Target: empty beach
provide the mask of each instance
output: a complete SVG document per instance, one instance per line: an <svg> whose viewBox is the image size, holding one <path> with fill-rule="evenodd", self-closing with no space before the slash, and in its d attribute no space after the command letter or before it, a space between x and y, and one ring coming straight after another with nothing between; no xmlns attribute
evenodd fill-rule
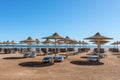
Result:
<svg viewBox="0 0 120 80"><path fill-rule="evenodd" d="M72 55L70 56L62 62L55 62L54 64L46 65L42 64L42 58L45 56L38 56L34 58L22 58L23 56L23 54L0 54L0 80L120 80L120 74L119 76L120 70L120 58L117 58L117 55L113 55L111 52L107 51L105 52L107 55L107 57L100 60L100 62L98 63L92 62L94 63L90 63L86 62L88 61L85 57L86 55L87 57L90 52L91 54L91 51L87 52L86 54L86 52L75 55Z"/></svg>

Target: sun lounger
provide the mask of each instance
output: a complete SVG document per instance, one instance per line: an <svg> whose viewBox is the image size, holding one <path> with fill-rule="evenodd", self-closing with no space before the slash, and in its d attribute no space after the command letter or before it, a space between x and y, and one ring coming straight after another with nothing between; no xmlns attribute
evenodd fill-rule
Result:
<svg viewBox="0 0 120 80"><path fill-rule="evenodd" d="M88 60L91 61L99 61L99 56L87 56Z"/></svg>
<svg viewBox="0 0 120 80"><path fill-rule="evenodd" d="M103 53L100 53L99 56L100 58L104 58L107 57L107 54Z"/></svg>

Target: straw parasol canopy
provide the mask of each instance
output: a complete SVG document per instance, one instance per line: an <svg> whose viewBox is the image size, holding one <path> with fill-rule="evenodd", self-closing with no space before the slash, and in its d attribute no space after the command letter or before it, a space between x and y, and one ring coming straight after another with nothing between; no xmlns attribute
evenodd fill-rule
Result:
<svg viewBox="0 0 120 80"><path fill-rule="evenodd" d="M16 44L14 40L10 42L12 43L10 44Z"/></svg>
<svg viewBox="0 0 120 80"><path fill-rule="evenodd" d="M120 41L115 41L117 42L111 43L115 45L120 44Z"/></svg>
<svg viewBox="0 0 120 80"><path fill-rule="evenodd" d="M78 41L74 40L69 41L72 43L70 44L78 44Z"/></svg>
<svg viewBox="0 0 120 80"><path fill-rule="evenodd" d="M9 45L7 44L11 44L10 43L9 39L8 41L5 42L4 40L3 44Z"/></svg>
<svg viewBox="0 0 120 80"><path fill-rule="evenodd" d="M35 40L34 40L30 37L29 37L25 40L20 41L20 43L27 44L28 44L31 49L31 47L32 43L37 41Z"/></svg>
<svg viewBox="0 0 120 80"><path fill-rule="evenodd" d="M71 44L72 39L70 39L67 35L65 38L58 40L60 41L64 41L64 42L66 45L66 49L68 52L67 47L68 49L68 44Z"/></svg>
<svg viewBox="0 0 120 80"><path fill-rule="evenodd" d="M111 38L103 36L102 36L98 31L95 35L87 38L83 38L86 40L93 40L94 41L95 40L97 44L98 50L98 54L100 51L100 44L101 46L100 41L103 40L110 40L114 38Z"/></svg>
<svg viewBox="0 0 120 80"><path fill-rule="evenodd" d="M55 43L55 58L57 53L56 48L56 41L59 39L63 39L65 37L61 37L58 33L54 33L53 35L46 37L41 38L44 39L54 39Z"/></svg>
<svg viewBox="0 0 120 80"><path fill-rule="evenodd" d="M47 51L46 51L48 54L49 44L53 42L49 40L51 39L46 39L46 40L41 43L48 45L47 46Z"/></svg>
<svg viewBox="0 0 120 80"><path fill-rule="evenodd" d="M85 44L89 44L87 42L83 41L80 43L83 44L84 45Z"/></svg>
<svg viewBox="0 0 120 80"><path fill-rule="evenodd" d="M101 46L102 45L107 43L108 42L110 41L100 41ZM91 41L89 41L94 43L92 44L97 44L97 41Z"/></svg>
<svg viewBox="0 0 120 80"><path fill-rule="evenodd" d="M37 48L39 48L38 44L40 44L40 40L38 39L36 39L35 42L37 44Z"/></svg>
<svg viewBox="0 0 120 80"><path fill-rule="evenodd" d="M0 44L3 44L3 42L0 42Z"/></svg>
<svg viewBox="0 0 120 80"><path fill-rule="evenodd" d="M6 48L9 48L7 46L10 44L12 43L8 40L9 41L4 41L3 44L6 45Z"/></svg>
<svg viewBox="0 0 120 80"><path fill-rule="evenodd" d="M98 31L95 35L84 39L94 40L98 40L97 39L102 40L106 40L109 39L107 40L112 39L114 38L111 38L103 36L102 36Z"/></svg>
<svg viewBox="0 0 120 80"><path fill-rule="evenodd" d="M3 42L0 42L0 47L2 47Z"/></svg>
<svg viewBox="0 0 120 80"><path fill-rule="evenodd" d="M9 43L13 45L14 48L15 44L17 44L14 40Z"/></svg>
<svg viewBox="0 0 120 80"><path fill-rule="evenodd" d="M0 42L0 44L3 44L3 42Z"/></svg>
<svg viewBox="0 0 120 80"><path fill-rule="evenodd" d="M61 37L58 33L55 33L51 36L41 38L44 39L63 39L65 37Z"/></svg>
<svg viewBox="0 0 120 80"><path fill-rule="evenodd" d="M110 45L117 45L117 49L118 47L118 46L120 43L120 41L115 41L117 42L114 42Z"/></svg>
<svg viewBox="0 0 120 80"><path fill-rule="evenodd" d="M58 52L60 52L60 45L65 43L63 42L65 41L59 40L58 41L57 39L56 44L58 44ZM55 44L55 42L51 42L54 44Z"/></svg>
<svg viewBox="0 0 120 80"><path fill-rule="evenodd" d="M72 43L74 49L76 43L77 45L78 43L79 42L75 40L71 40L70 43L71 45Z"/></svg>
<svg viewBox="0 0 120 80"><path fill-rule="evenodd" d="M57 40L56 43L59 44L64 44L64 41ZM54 45L54 42L53 43Z"/></svg>
<svg viewBox="0 0 120 80"><path fill-rule="evenodd" d="M20 43L25 43L30 44L37 41L34 40L30 37L29 36L26 40L20 41Z"/></svg>
<svg viewBox="0 0 120 80"><path fill-rule="evenodd" d="M69 38L69 36L65 36L67 37L63 39L66 44L71 44L72 39Z"/></svg>
<svg viewBox="0 0 120 80"><path fill-rule="evenodd" d="M79 47L80 49L81 47L82 42L80 41L78 41Z"/></svg>
<svg viewBox="0 0 120 80"><path fill-rule="evenodd" d="M5 44L7 46L11 44L12 46L13 44L13 48L16 43L15 44L14 40L10 42L9 40L7 41L5 41L1 44Z"/></svg>
<svg viewBox="0 0 120 80"><path fill-rule="evenodd" d="M103 45L109 42L110 41L106 41L102 40L104 41L100 41L100 49L102 44ZM91 44L97 44L97 41L89 41L94 43Z"/></svg>
<svg viewBox="0 0 120 80"><path fill-rule="evenodd" d="M40 40L38 39L35 40L36 44L40 44Z"/></svg>
<svg viewBox="0 0 120 80"><path fill-rule="evenodd" d="M46 44L52 43L53 42L49 40L51 39L47 39L41 43Z"/></svg>
<svg viewBox="0 0 120 80"><path fill-rule="evenodd" d="M89 44L88 43L84 41L83 41L80 43L84 46L82 47L85 48L85 45Z"/></svg>

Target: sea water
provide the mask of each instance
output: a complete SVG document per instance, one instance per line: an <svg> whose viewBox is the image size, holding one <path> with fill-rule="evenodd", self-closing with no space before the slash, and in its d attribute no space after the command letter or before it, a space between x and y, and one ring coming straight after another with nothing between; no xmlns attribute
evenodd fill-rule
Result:
<svg viewBox="0 0 120 80"><path fill-rule="evenodd" d="M30 48L30 47L34 49L35 48L49 48L47 47L51 48L55 48L55 46L55 45L48 45L50 46L46 45L0 45L0 48ZM95 45L88 45L84 46L80 45L82 46L77 45L73 46L74 45L67 45L69 46L65 45L61 45L59 46L57 45L56 47L59 48L64 48L68 47L69 48L73 48L74 46L75 49L82 48L88 48L93 49L98 47ZM102 45L101 48L105 48L106 49L110 48L114 48L114 46L108 45ZM119 46L118 45L118 47L119 47Z"/></svg>

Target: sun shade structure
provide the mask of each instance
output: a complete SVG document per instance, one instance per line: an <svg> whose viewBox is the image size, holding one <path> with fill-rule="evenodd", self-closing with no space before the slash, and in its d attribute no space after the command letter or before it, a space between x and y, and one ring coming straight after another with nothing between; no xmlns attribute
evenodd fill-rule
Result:
<svg viewBox="0 0 120 80"><path fill-rule="evenodd" d="M81 42L81 43L83 47L84 48L86 47L84 46L88 44L88 43L84 41Z"/></svg>
<svg viewBox="0 0 120 80"><path fill-rule="evenodd" d="M3 42L0 42L0 46L2 47Z"/></svg>
<svg viewBox="0 0 120 80"><path fill-rule="evenodd" d="M63 39L66 44L71 44L72 41L73 40L68 37L70 36L65 36L67 37Z"/></svg>
<svg viewBox="0 0 120 80"><path fill-rule="evenodd" d="M7 46L10 44L12 43L8 40L9 41L4 41L3 44L6 45L6 48L9 48Z"/></svg>
<svg viewBox="0 0 120 80"><path fill-rule="evenodd" d="M6 41L5 43L5 41L2 43L7 45L10 44L10 41Z"/></svg>
<svg viewBox="0 0 120 80"><path fill-rule="evenodd" d="M51 36L41 38L44 39L63 39L65 37L61 37L58 33L55 33Z"/></svg>
<svg viewBox="0 0 120 80"><path fill-rule="evenodd" d="M46 40L41 43L48 45L47 46L47 50L46 51L48 54L49 50L48 52L49 48L49 44L53 42L49 40L51 39L46 39Z"/></svg>
<svg viewBox="0 0 120 80"><path fill-rule="evenodd" d="M55 58L57 53L56 48L56 41L59 39L63 39L65 37L61 37L58 33L54 33L53 35L46 37L41 38L44 39L53 39L55 43Z"/></svg>
<svg viewBox="0 0 120 80"><path fill-rule="evenodd" d="M104 44L109 42L110 41L104 40L100 40L100 44ZM97 44L97 41L96 40L92 40L89 42L94 42L92 43Z"/></svg>
<svg viewBox="0 0 120 80"><path fill-rule="evenodd" d="M72 39L70 39L67 35L63 40L66 45L66 50L68 55L68 44L71 44Z"/></svg>
<svg viewBox="0 0 120 80"><path fill-rule="evenodd" d="M31 50L31 48L32 43L36 42L36 40L34 40L30 37L29 37L25 40L19 42L23 44L28 44Z"/></svg>
<svg viewBox="0 0 120 80"><path fill-rule="evenodd" d="M10 44L16 44L14 40L10 42L12 43Z"/></svg>
<svg viewBox="0 0 120 80"><path fill-rule="evenodd" d="M25 40L19 42L23 43L27 43L30 44L37 41L34 40L30 37L29 37Z"/></svg>
<svg viewBox="0 0 120 80"><path fill-rule="evenodd" d="M63 41L66 45L66 50L68 53L68 44L71 44L72 39L70 39L67 35L66 37L58 41Z"/></svg>
<svg viewBox="0 0 120 80"><path fill-rule="evenodd" d="M18 44L14 42L14 40L10 42L10 41L5 41L2 44L6 45L7 47L8 45L13 45L13 48L15 44ZM1 43L0 43L1 44Z"/></svg>
<svg viewBox="0 0 120 80"><path fill-rule="evenodd" d="M53 42L49 40L51 39L47 39L41 43L46 44L52 43Z"/></svg>
<svg viewBox="0 0 120 80"><path fill-rule="evenodd" d="M56 44L58 44L58 52L60 52L60 45L65 43L64 42L64 40L63 42L60 38L60 40L58 40L57 39ZM51 42L54 44L55 44L55 42Z"/></svg>
<svg viewBox="0 0 120 80"><path fill-rule="evenodd" d="M13 49L16 43L17 44L14 40L9 43L13 45Z"/></svg>
<svg viewBox="0 0 120 80"><path fill-rule="evenodd" d="M87 42L83 41L82 40L81 44L89 44Z"/></svg>
<svg viewBox="0 0 120 80"><path fill-rule="evenodd" d="M4 44L2 43L4 42L0 42L0 45Z"/></svg>
<svg viewBox="0 0 120 80"><path fill-rule="evenodd" d="M115 46L116 45L118 49L118 45L120 44L120 41L115 41L117 42L112 42L114 43L110 44Z"/></svg>
<svg viewBox="0 0 120 80"><path fill-rule="evenodd" d="M81 47L82 42L80 41L78 41L79 47L80 49Z"/></svg>
<svg viewBox="0 0 120 80"><path fill-rule="evenodd" d="M83 39L88 40L96 41L97 45L98 53L100 52L100 44L101 46L100 41L103 40L110 40L114 38L111 38L103 36L98 32L95 34L96 35L86 38Z"/></svg>
<svg viewBox="0 0 120 80"><path fill-rule="evenodd" d="M36 39L36 44L40 44L40 40L38 39Z"/></svg>
<svg viewBox="0 0 120 80"><path fill-rule="evenodd" d="M102 45L107 43L108 42L110 41L100 41L101 46ZM92 44L97 44L97 41L91 41L89 41L94 43Z"/></svg>
<svg viewBox="0 0 120 80"><path fill-rule="evenodd" d="M71 42L70 40L70 44L72 44L73 48L75 48L75 44L79 44L78 43L76 40L72 40Z"/></svg>
<svg viewBox="0 0 120 80"><path fill-rule="evenodd" d="M39 43L40 45L40 40L38 39L35 40L35 41L37 45L37 48Z"/></svg>

